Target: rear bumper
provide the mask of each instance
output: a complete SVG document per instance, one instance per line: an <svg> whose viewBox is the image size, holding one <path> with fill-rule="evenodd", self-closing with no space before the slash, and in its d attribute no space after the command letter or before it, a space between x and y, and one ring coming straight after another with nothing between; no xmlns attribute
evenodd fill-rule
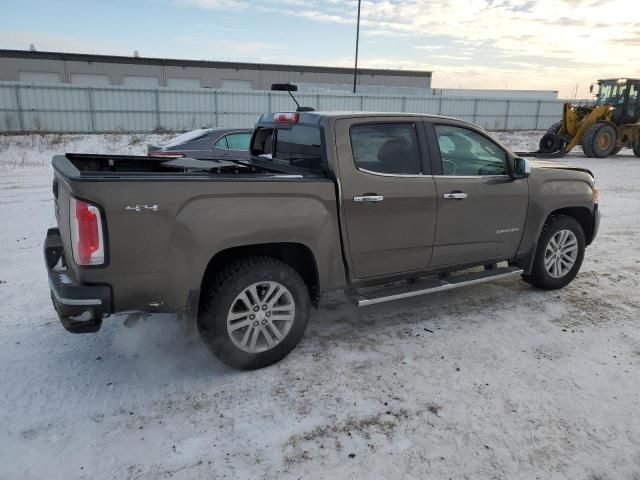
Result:
<svg viewBox="0 0 640 480"><path fill-rule="evenodd" d="M111 288L107 285L86 285L76 281L71 270L67 265L59 230L56 227L48 230L44 245L44 253L53 305L64 328L71 333L89 333L99 331L103 318L111 313Z"/></svg>

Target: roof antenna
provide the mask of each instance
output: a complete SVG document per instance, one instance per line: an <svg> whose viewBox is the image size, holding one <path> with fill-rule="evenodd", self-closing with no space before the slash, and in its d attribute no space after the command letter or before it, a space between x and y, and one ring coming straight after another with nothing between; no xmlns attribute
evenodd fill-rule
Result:
<svg viewBox="0 0 640 480"><path fill-rule="evenodd" d="M297 107L296 112L316 111L313 107L300 106L299 102L297 100L291 92L298 92L298 86L290 83L277 84L271 84L271 91L286 91L294 101Z"/></svg>

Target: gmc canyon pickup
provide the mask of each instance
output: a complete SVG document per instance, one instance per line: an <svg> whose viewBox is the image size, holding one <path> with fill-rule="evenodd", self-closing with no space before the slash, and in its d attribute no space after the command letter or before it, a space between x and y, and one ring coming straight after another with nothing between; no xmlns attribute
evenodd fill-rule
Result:
<svg viewBox="0 0 640 480"><path fill-rule="evenodd" d="M296 346L305 331L311 306L319 307L323 293L340 288L359 307L517 275L538 288L559 289L573 280L581 266L586 246L592 242L599 227L598 192L590 171L520 158L478 126L450 118L417 114L331 113L301 111L262 115L252 135L249 160L213 161L106 155L69 154L53 157L55 210L58 226L48 231L44 247L53 303L64 328L73 333L96 332L107 315L126 311L177 312L194 322L207 345L225 364L242 369L260 368L278 362Z"/></svg>

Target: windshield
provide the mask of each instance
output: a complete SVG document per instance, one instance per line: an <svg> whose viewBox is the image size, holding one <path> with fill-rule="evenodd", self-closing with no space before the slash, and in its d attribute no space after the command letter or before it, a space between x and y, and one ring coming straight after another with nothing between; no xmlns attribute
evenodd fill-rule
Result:
<svg viewBox="0 0 640 480"><path fill-rule="evenodd" d="M294 125L290 127L258 127L251 146L251 155L262 160L267 160L276 163L285 163L291 166L317 172L324 172L321 138L321 130L318 126Z"/></svg>
<svg viewBox="0 0 640 480"><path fill-rule="evenodd" d="M603 105L607 104L616 105L620 105L624 103L624 96L627 85L626 82L622 83L616 80L601 82L599 93L597 98L596 105Z"/></svg>

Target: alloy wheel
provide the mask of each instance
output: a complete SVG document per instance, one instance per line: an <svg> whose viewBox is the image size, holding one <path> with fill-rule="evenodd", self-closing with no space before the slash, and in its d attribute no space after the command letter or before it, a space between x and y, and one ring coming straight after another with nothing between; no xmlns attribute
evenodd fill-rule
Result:
<svg viewBox="0 0 640 480"><path fill-rule="evenodd" d="M274 281L264 281L250 285L235 297L227 316L227 329L229 336L236 347L248 353L258 353L270 350L279 344L286 336L294 323L295 315L295 303L291 292L283 285Z"/></svg>
<svg viewBox="0 0 640 480"><path fill-rule="evenodd" d="M570 230L565 229L559 231L552 236L545 250L544 263L547 273L554 278L560 278L565 276L573 267L577 259L578 253L578 240L574 233Z"/></svg>

